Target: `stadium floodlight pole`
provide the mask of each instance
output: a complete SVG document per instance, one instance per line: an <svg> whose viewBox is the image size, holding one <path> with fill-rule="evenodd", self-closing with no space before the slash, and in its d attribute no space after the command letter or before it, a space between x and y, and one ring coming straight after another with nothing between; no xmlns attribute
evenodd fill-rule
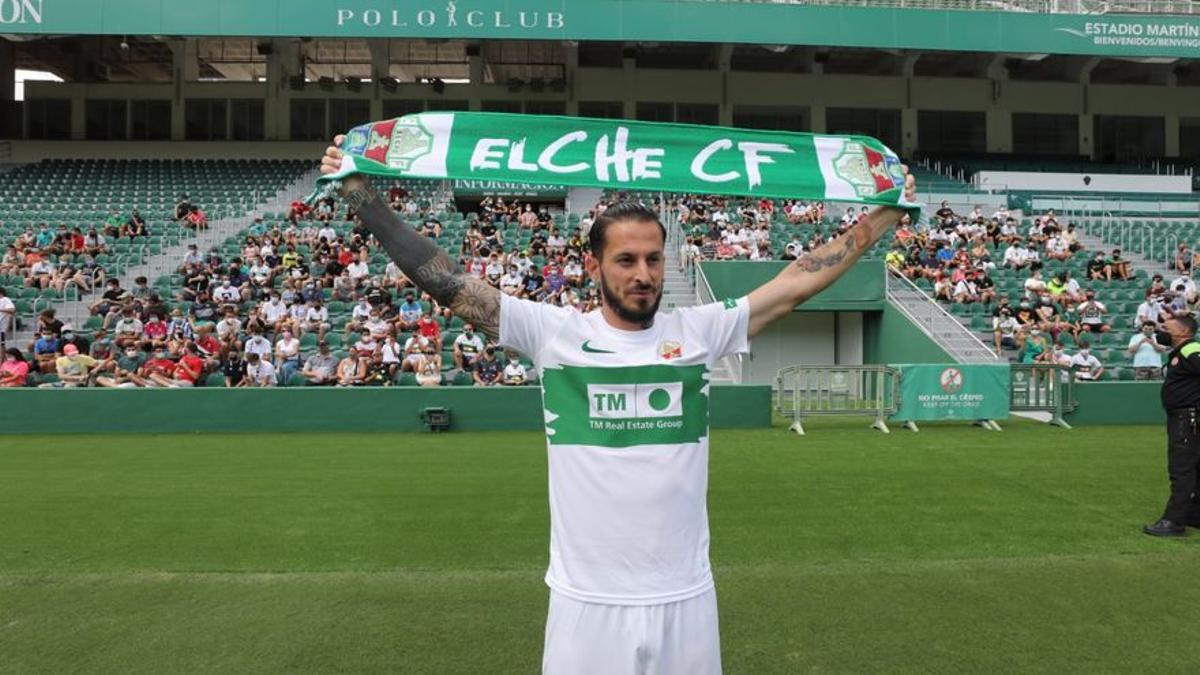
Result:
<svg viewBox="0 0 1200 675"><path fill-rule="evenodd" d="M478 277L467 274L438 246L406 223L380 196L363 175L354 175L343 179L339 192L404 274L441 304L494 339L499 339L500 291ZM328 148L322 162L322 173L335 173L340 165L342 153L339 147L344 139L340 134L335 140L335 145Z"/></svg>

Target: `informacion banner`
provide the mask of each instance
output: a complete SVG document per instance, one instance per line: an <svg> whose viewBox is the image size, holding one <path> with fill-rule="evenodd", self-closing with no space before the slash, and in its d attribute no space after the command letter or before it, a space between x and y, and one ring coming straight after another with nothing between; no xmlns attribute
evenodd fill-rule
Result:
<svg viewBox="0 0 1200 675"><path fill-rule="evenodd" d="M561 199L566 197L568 190L567 186L560 184L540 184L520 182L484 180L458 179L452 181L452 188L456 197L479 197L484 196L507 197L518 197L530 199Z"/></svg>
<svg viewBox="0 0 1200 675"><path fill-rule="evenodd" d="M969 365L957 364L891 364L901 371L899 410L889 419L895 421L966 420L1006 420L1010 413L1010 369L1008 364Z"/></svg>

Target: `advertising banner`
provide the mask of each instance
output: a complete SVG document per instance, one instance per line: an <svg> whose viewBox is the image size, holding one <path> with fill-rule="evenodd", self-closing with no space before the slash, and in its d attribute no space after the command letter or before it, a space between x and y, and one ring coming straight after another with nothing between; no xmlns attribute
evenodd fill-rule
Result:
<svg viewBox="0 0 1200 675"><path fill-rule="evenodd" d="M1010 413L1010 369L1008 364L969 365L959 364L944 365L926 364L893 364L901 373L899 410L889 419L898 422L944 420L1006 420Z"/></svg>
<svg viewBox="0 0 1200 675"><path fill-rule="evenodd" d="M404 2L377 0L213 0L196 4L169 0L0 0L0 33L287 37L675 41L786 45L806 45L985 52L1196 58L1200 53L1200 15L1138 14L1093 14L923 9L786 2L661 0L411 0Z"/></svg>

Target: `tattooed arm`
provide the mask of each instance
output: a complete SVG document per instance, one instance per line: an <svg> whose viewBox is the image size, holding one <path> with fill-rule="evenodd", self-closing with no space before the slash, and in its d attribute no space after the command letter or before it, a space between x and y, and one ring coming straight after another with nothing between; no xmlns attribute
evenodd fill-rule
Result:
<svg viewBox="0 0 1200 675"><path fill-rule="evenodd" d="M772 322L788 315L798 305L819 293L836 280L888 231L896 226L904 214L903 210L891 207L877 207L861 221L835 240L805 254L784 268L775 278L752 291L749 296L750 308L749 335L753 337ZM906 200L915 202L915 182L910 174L906 180Z"/></svg>
<svg viewBox="0 0 1200 675"><path fill-rule="evenodd" d="M429 238L420 234L402 220L378 194L362 176L351 176L342 182L341 194L405 275L442 305L450 307L454 314L471 323L492 338L499 338L500 291L479 278L467 274L458 268L454 261ZM323 160L322 172L329 173L337 171L341 161L341 151L334 147L329 147ZM340 144L340 136L334 143Z"/></svg>

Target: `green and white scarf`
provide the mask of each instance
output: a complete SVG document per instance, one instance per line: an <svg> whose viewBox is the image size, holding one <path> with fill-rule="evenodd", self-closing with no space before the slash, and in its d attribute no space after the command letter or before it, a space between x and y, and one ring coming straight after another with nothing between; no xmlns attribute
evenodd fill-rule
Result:
<svg viewBox="0 0 1200 675"><path fill-rule="evenodd" d="M330 192L339 180L354 173L393 178L462 179L653 191L835 201L874 205L897 206L915 211L917 205L903 201L904 173L897 155L874 138L573 117L467 112L429 112L358 126L347 133L341 147L345 154L340 172L320 178L310 201Z"/></svg>

